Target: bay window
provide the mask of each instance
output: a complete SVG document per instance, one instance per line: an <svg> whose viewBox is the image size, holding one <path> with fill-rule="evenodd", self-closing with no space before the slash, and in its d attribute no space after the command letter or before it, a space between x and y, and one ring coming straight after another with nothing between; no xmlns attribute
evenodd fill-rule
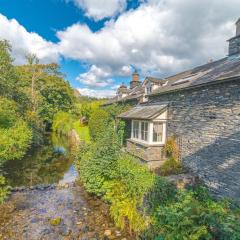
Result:
<svg viewBox="0 0 240 240"><path fill-rule="evenodd" d="M141 142L148 144L163 144L165 143L166 135L166 121L146 121L136 120L132 120L132 128L131 139Z"/></svg>
<svg viewBox="0 0 240 240"><path fill-rule="evenodd" d="M153 142L162 142L163 138L163 123L161 122L154 122L153 125Z"/></svg>
<svg viewBox="0 0 240 240"><path fill-rule="evenodd" d="M132 133L133 131L132 137L136 139L140 138L139 137L139 121L133 121L132 128Z"/></svg>

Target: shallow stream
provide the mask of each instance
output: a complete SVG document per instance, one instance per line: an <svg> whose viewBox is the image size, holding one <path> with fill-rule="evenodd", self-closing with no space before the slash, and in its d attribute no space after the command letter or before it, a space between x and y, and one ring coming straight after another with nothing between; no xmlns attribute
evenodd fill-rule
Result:
<svg viewBox="0 0 240 240"><path fill-rule="evenodd" d="M71 145L66 138L60 138L56 136L51 136L46 141L45 145L30 152L24 159L16 161L10 161L2 168L8 181L17 191L13 192L5 204L0 205L0 239L13 240L59 240L70 239L93 240L102 239L106 240L111 239L118 239L125 240L134 238L116 228L110 218L108 206L100 200L95 197L88 195L81 184L76 182L78 176L71 155Z"/></svg>

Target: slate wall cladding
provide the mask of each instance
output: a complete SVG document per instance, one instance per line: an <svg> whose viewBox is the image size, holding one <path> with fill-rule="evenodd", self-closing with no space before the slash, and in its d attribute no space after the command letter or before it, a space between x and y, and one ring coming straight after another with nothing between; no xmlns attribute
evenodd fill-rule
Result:
<svg viewBox="0 0 240 240"><path fill-rule="evenodd" d="M214 193L220 196L235 198L240 200L240 79L235 81L212 85L198 88L152 96L149 97L149 102L154 103L169 103L168 113L167 136L175 135L180 138L182 143L181 154L183 165L188 168L200 177L211 190Z"/></svg>

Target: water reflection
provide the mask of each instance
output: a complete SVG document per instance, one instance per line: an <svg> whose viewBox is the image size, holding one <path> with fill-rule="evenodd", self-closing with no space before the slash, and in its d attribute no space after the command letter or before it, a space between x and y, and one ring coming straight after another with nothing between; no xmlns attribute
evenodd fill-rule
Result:
<svg viewBox="0 0 240 240"><path fill-rule="evenodd" d="M54 134L46 138L45 143L43 146L31 150L23 159L19 160L8 161L2 168L3 171L10 185L14 187L17 186L30 186L38 184L48 184L57 183L61 181L66 182L72 181L76 178L77 174L75 169L73 165L73 157L71 153L73 148L67 138L58 136Z"/></svg>

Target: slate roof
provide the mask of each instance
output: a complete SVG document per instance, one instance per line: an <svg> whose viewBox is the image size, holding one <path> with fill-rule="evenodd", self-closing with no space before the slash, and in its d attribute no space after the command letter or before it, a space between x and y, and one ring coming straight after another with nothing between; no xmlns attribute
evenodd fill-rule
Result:
<svg viewBox="0 0 240 240"><path fill-rule="evenodd" d="M126 92L128 95L124 97L119 99L118 96L116 96L110 99L105 103L102 105L104 106L112 104L119 102L127 102L137 100L142 97L144 92L144 88L141 86L136 86L135 88L131 89L127 89L127 92Z"/></svg>
<svg viewBox="0 0 240 240"><path fill-rule="evenodd" d="M118 116L119 118L130 119L137 119L148 120L153 119L157 116L165 109L166 109L167 105L165 104L163 105L151 105L137 106L133 108L126 112L122 113Z"/></svg>
<svg viewBox="0 0 240 240"><path fill-rule="evenodd" d="M230 79L240 79L240 56L238 57L229 57L221 59L217 61L200 66L187 71L182 72L178 74L165 78L163 79L166 80L165 84L151 93L150 96L152 95L178 90L195 87L202 85L220 82Z"/></svg>

